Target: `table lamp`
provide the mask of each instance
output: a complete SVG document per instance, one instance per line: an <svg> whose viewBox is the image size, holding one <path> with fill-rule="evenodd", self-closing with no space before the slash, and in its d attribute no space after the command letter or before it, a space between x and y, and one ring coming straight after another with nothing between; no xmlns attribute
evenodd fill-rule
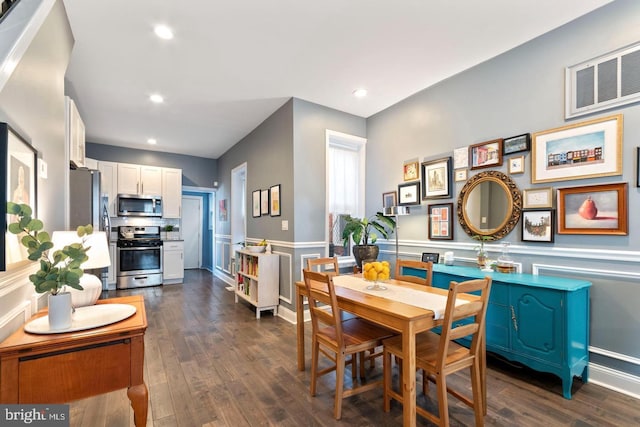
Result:
<svg viewBox="0 0 640 427"><path fill-rule="evenodd" d="M84 246L89 247L87 253L88 259L80 266L83 271L106 268L111 265L109 250L105 231L98 231L84 237ZM95 304L102 292L102 283L101 279L92 274L85 272L80 279L80 284L83 288L83 291L68 287L72 297L72 307L81 307ZM73 243L83 243L83 238L78 236L75 231L55 231L52 236L53 247L51 253Z"/></svg>
<svg viewBox="0 0 640 427"><path fill-rule="evenodd" d="M383 210L383 216L394 216L395 218L396 226L394 231L395 237L395 258L397 263L399 256L398 230L399 227L398 222L398 216L410 215L410 210L408 206L393 206L389 207L385 207Z"/></svg>

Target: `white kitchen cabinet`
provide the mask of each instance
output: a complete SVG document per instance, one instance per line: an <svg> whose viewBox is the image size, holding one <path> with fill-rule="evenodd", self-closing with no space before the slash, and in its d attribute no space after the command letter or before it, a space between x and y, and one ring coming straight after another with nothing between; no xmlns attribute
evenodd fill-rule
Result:
<svg viewBox="0 0 640 427"><path fill-rule="evenodd" d="M73 100L69 97L65 97L65 111L66 115L65 126L65 134L69 151L69 159L75 163L79 167L85 166L85 125Z"/></svg>
<svg viewBox="0 0 640 427"><path fill-rule="evenodd" d="M162 168L162 188L163 210L163 218L181 218L182 187L182 169Z"/></svg>
<svg viewBox="0 0 640 427"><path fill-rule="evenodd" d="M126 194L162 195L162 168L153 166L137 165L133 164L119 163L117 169L117 183L118 193Z"/></svg>
<svg viewBox="0 0 640 427"><path fill-rule="evenodd" d="M114 162L100 161L98 163L98 169L101 174L101 190L102 196L108 196L108 209L110 217L117 217L117 208L118 174L117 168L118 164Z"/></svg>
<svg viewBox="0 0 640 427"><path fill-rule="evenodd" d="M184 242L181 240L172 241L166 239L163 243L163 284L169 284L182 283L184 276Z"/></svg>

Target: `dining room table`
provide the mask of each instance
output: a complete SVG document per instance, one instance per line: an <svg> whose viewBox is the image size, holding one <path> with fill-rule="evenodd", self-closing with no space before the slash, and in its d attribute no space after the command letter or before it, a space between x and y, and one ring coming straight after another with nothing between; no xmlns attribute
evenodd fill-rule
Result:
<svg viewBox="0 0 640 427"><path fill-rule="evenodd" d="M403 426L416 426L416 420L416 345L416 334L432 329L442 324L442 319L449 290L390 279L378 287L362 278L361 274L333 276L335 291L340 309L396 331L402 335L403 364L406 368L402 370ZM304 314L304 299L308 294L303 281L297 281L296 286L297 348L297 362L299 371L305 371ZM477 296L464 294L460 302L475 300ZM481 362L481 378L485 379L485 356ZM484 403L485 399L482 393Z"/></svg>

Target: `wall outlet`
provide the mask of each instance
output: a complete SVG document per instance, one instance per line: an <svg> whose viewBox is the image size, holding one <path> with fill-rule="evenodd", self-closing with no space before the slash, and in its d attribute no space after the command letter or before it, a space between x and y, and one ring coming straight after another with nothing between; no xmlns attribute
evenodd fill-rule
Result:
<svg viewBox="0 0 640 427"><path fill-rule="evenodd" d="M288 220L282 220L281 227L282 231L288 231Z"/></svg>

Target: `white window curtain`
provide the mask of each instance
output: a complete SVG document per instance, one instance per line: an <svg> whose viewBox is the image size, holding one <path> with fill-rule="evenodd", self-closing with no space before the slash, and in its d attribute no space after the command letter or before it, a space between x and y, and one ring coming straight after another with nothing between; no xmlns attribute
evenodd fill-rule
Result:
<svg viewBox="0 0 640 427"><path fill-rule="evenodd" d="M360 156L357 147L350 147L340 144L331 144L329 147L329 212L335 214L349 214L357 217L360 210L359 202L360 198Z"/></svg>

